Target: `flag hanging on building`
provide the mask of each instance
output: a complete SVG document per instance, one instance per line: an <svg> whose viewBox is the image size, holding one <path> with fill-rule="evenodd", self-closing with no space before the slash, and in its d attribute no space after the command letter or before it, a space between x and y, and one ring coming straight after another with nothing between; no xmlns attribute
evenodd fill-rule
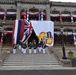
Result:
<svg viewBox="0 0 76 75"><path fill-rule="evenodd" d="M36 33L36 36L40 39L38 40L43 40L43 42L45 42L47 46L53 46L54 42L54 23L51 21L31 21L32 25L33 28L35 33Z"/></svg>
<svg viewBox="0 0 76 75"><path fill-rule="evenodd" d="M54 23L51 21L35 21L21 20L15 20L14 26L13 29L13 44L19 44L20 41L24 43L26 43L26 42L31 35L32 31L32 29L33 29L40 41L42 39L45 43L46 41L46 45L49 46L53 46L54 42Z"/></svg>
<svg viewBox="0 0 76 75"><path fill-rule="evenodd" d="M13 29L13 44L19 44L20 41L25 42L25 41L28 37L30 34L31 32L32 34L32 28L31 30L32 27L30 21L24 20L15 20L14 26Z"/></svg>
<svg viewBox="0 0 76 75"><path fill-rule="evenodd" d="M22 39L24 31L24 21L22 20L23 21L19 20L15 20L13 28L13 41L12 39L13 43L14 44L18 44L21 39Z"/></svg>
<svg viewBox="0 0 76 75"><path fill-rule="evenodd" d="M22 40L20 41L25 43L28 39L32 32L32 26L30 21L29 20L25 20L24 23L24 34Z"/></svg>

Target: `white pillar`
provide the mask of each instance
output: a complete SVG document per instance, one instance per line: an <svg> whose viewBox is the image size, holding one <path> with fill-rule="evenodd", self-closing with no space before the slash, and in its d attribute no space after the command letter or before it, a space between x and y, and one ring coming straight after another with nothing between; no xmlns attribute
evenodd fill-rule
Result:
<svg viewBox="0 0 76 75"><path fill-rule="evenodd" d="M4 17L4 22L6 19L6 10L5 8Z"/></svg>
<svg viewBox="0 0 76 75"><path fill-rule="evenodd" d="M29 20L29 9L27 9L27 15L26 13L27 17L27 20Z"/></svg>
<svg viewBox="0 0 76 75"><path fill-rule="evenodd" d="M39 8L38 15L38 20L42 19L41 18L41 15L40 17L41 13L40 9Z"/></svg>
<svg viewBox="0 0 76 75"><path fill-rule="evenodd" d="M16 19L19 20L20 20L20 13L21 7L21 3L17 3L17 10Z"/></svg>
<svg viewBox="0 0 76 75"><path fill-rule="evenodd" d="M43 21L43 9L41 12L41 21Z"/></svg>
<svg viewBox="0 0 76 75"><path fill-rule="evenodd" d="M1 44L3 44L4 32L2 30L1 37Z"/></svg>
<svg viewBox="0 0 76 75"><path fill-rule="evenodd" d="M24 18L26 21L26 17L27 13L26 12L26 8L24 11Z"/></svg>
<svg viewBox="0 0 76 75"><path fill-rule="evenodd" d="M71 21L73 24L73 16L71 11Z"/></svg>
<svg viewBox="0 0 76 75"><path fill-rule="evenodd" d="M62 16L60 11L60 22L62 25Z"/></svg>
<svg viewBox="0 0 76 75"><path fill-rule="evenodd" d="M46 8L47 20L50 20L50 4L48 4L47 3Z"/></svg>

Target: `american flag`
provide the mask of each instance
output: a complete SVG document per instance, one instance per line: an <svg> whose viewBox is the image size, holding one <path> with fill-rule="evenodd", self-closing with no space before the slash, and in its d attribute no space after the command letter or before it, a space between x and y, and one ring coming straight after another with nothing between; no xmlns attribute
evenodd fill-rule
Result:
<svg viewBox="0 0 76 75"><path fill-rule="evenodd" d="M26 41L26 39L27 41L32 32L32 26L30 21L29 20L25 20L24 24L25 22L24 27L24 34L22 39L22 43L23 41L25 44Z"/></svg>

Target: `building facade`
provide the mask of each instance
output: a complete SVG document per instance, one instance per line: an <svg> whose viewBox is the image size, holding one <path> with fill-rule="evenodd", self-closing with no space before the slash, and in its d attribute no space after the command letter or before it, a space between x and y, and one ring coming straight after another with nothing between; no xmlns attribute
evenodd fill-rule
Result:
<svg viewBox="0 0 76 75"><path fill-rule="evenodd" d="M0 27L1 25L0 30L0 37L1 41L0 39L1 44L12 44L12 35L14 20L18 19L18 20L22 19L33 20L50 20L54 22L54 40L55 44L60 44L61 42L61 38L62 38L60 30L61 27L65 28L64 29L63 37L65 44L74 44L74 35L72 34L76 32L76 3L72 3L60 2L52 2L48 0L30 0L32 1L28 0L2 0L2 1L0 0Z"/></svg>

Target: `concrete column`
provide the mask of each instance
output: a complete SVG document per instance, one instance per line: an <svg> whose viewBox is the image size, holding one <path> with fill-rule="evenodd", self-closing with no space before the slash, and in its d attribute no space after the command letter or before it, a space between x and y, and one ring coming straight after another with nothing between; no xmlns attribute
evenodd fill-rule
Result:
<svg viewBox="0 0 76 75"><path fill-rule="evenodd" d="M27 15L26 13L27 17L27 20L29 20L29 9L27 9Z"/></svg>
<svg viewBox="0 0 76 75"><path fill-rule="evenodd" d="M50 4L48 5L47 3L46 8L46 10L47 20L50 20Z"/></svg>
<svg viewBox="0 0 76 75"><path fill-rule="evenodd" d="M61 10L59 15L60 17L60 22L62 25L62 15Z"/></svg>
<svg viewBox="0 0 76 75"><path fill-rule="evenodd" d="M43 21L43 10L41 10L41 21Z"/></svg>
<svg viewBox="0 0 76 75"><path fill-rule="evenodd" d="M26 21L27 12L26 8L24 11L24 18Z"/></svg>
<svg viewBox="0 0 76 75"><path fill-rule="evenodd" d="M38 15L38 20L41 20L41 15L40 17L41 11L39 8Z"/></svg>
<svg viewBox="0 0 76 75"><path fill-rule="evenodd" d="M73 23L74 22L72 12L71 13L70 17L71 15L71 22Z"/></svg>
<svg viewBox="0 0 76 75"><path fill-rule="evenodd" d="M20 13L21 7L21 3L17 3L17 10L16 19L19 20L20 18Z"/></svg>
<svg viewBox="0 0 76 75"><path fill-rule="evenodd" d="M73 36L75 48L76 50L76 39L75 34L76 36L75 29L73 29Z"/></svg>
<svg viewBox="0 0 76 75"><path fill-rule="evenodd" d="M5 8L4 17L4 21L6 21L6 10Z"/></svg>

